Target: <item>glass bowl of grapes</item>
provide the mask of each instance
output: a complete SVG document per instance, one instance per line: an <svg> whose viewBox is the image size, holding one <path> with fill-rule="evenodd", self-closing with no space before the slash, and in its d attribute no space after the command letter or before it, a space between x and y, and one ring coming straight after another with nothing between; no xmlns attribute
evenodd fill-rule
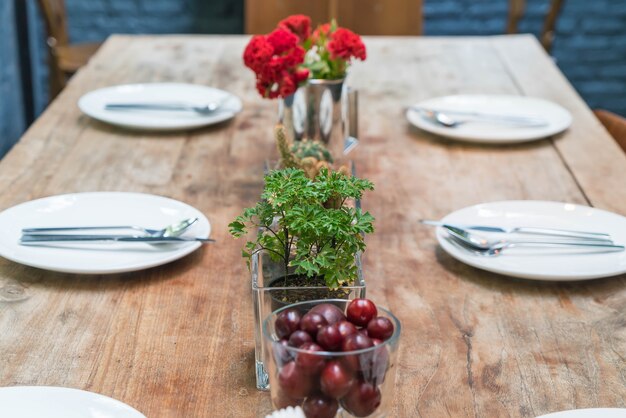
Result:
<svg viewBox="0 0 626 418"><path fill-rule="evenodd" d="M376 305L369 299L332 299L308 301L289 305L273 312L263 323L266 363L269 367L270 389L273 406L278 409L290 406L301 406L307 418L319 418L384 417L389 416L393 395L397 352L401 327L397 318L389 311Z"/></svg>

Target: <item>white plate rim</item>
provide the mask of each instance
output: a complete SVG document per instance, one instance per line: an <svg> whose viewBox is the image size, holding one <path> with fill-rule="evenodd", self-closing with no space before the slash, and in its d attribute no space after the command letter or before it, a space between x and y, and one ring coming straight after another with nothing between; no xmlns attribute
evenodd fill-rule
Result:
<svg viewBox="0 0 626 418"><path fill-rule="evenodd" d="M5 245L0 240L0 256L15 263L50 271L78 274L112 274L137 271L159 266L169 263L184 257L198 249L203 244L199 242L191 242L181 245L179 251L173 251L166 256L151 262L138 262L134 264L129 264L125 267L107 268L94 268L90 269L69 267L65 268L57 267L52 267L48 264L39 262L9 254L5 251ZM211 224L204 214L197 209L186 203L164 196L145 193L125 192L114 192L102 191L100 192L81 192L47 196L20 203L11 207L5 209L0 212L0 217L5 216L7 211L17 210L24 206L39 204L47 200L58 198L84 197L112 195L127 196L137 196L146 198L154 198L192 209L198 217L201 223L206 223L209 231L205 234L200 234L202 238L209 238L211 230Z"/></svg>
<svg viewBox="0 0 626 418"><path fill-rule="evenodd" d="M77 105L82 113L96 120L110 125L117 126L136 131L158 131L171 132L198 129L199 128L216 124L229 120L242 111L243 105L241 99L236 95L228 91L214 87L204 85L188 83L166 82L154 82L152 83L136 83L113 85L90 91L82 95L78 100ZM181 88L206 89L214 92L218 92L231 96L230 100L236 99L236 109L232 112L227 112L208 116L194 120L188 120L184 123L177 125L158 126L132 123L116 120L113 118L102 117L100 114L92 112L90 108L86 104L91 98L101 94L123 89L148 89L160 86L171 88Z"/></svg>
<svg viewBox="0 0 626 418"><path fill-rule="evenodd" d="M553 136L565 131L570 127L573 120L571 113L561 105L538 97L509 95L505 94L456 94L429 98L409 106L406 111L406 117L410 124L422 130L430 133L438 137L442 137L465 142L484 144L492 144L496 145L522 143L540 140ZM480 100L516 100L540 103L552 107L556 110L563 112L563 116L566 117L565 122L559 126L551 129L545 128L541 131L535 129L534 134L529 131L527 135L514 138L485 138L478 135L470 135L464 134L449 128L438 127L427 121L422 118L417 111L410 109L414 106L419 107L430 107L441 101L460 99L472 98Z"/></svg>
<svg viewBox="0 0 626 418"><path fill-rule="evenodd" d="M131 406L119 400L102 394L81 389L67 387L53 386L45 386L36 385L32 386L24 385L12 386L0 387L0 394L5 393L18 392L18 394L25 392L29 395L39 395L43 393L45 396L49 396L53 394L45 394L45 392L63 392L72 396L79 396L89 400L94 399L106 399L108 403L113 403L118 406L127 410L127 412L135 414L137 418L146 418L146 416Z"/></svg>
<svg viewBox="0 0 626 418"><path fill-rule="evenodd" d="M440 246L446 253L460 262L482 270L491 272L507 276L532 280L549 281L577 281L597 279L618 276L626 273L626 266L621 270L609 273L589 274L570 274L564 275L551 273L539 274L525 273L517 271L504 269L480 263L481 258L476 258L468 254L464 254L456 249L447 239L445 230L441 227L436 227L436 237ZM488 205L519 204L564 205L570 205L595 211L602 214L624 218L624 222L626 222L626 217L612 212L588 206L573 203L552 201L536 200L507 200L503 201L484 202L458 209L448 214L442 218L442 222L447 222L454 223L454 220L450 221L458 212L469 210Z"/></svg>
<svg viewBox="0 0 626 418"><path fill-rule="evenodd" d="M598 413L602 414L608 411L613 412L621 412L620 416L626 417L626 409L622 408L605 407L601 408L587 408L558 411L535 417L538 418L582 418L582 416L587 418L598 417L602 417L602 415L597 415ZM583 415L579 414L582 413Z"/></svg>

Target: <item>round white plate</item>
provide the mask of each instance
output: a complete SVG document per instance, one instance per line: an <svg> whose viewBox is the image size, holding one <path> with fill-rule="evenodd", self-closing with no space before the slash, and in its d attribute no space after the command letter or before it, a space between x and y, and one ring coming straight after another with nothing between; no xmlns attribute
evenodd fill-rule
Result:
<svg viewBox="0 0 626 418"><path fill-rule="evenodd" d="M95 393L71 388L39 386L16 386L0 388L0 417L15 418L147 418L135 409L115 399Z"/></svg>
<svg viewBox="0 0 626 418"><path fill-rule="evenodd" d="M488 257L473 254L451 242L443 228L437 227L437 238L442 248L453 257L462 262L480 269L511 276L529 279L562 281L592 279L617 275L626 273L626 251L608 253L572 252L572 250L523 249L507 249L500 256ZM626 217L594 208L574 204L542 201L505 201L476 205L456 211L446 216L443 221L449 223L483 225L509 227L530 226L610 233L615 244L626 245Z"/></svg>
<svg viewBox="0 0 626 418"><path fill-rule="evenodd" d="M626 418L626 409L618 408L590 408L588 409L583 409L563 411L548 414L537 417L538 418Z"/></svg>
<svg viewBox="0 0 626 418"><path fill-rule="evenodd" d="M127 243L51 243L34 246L23 246L18 243L22 228L34 227L136 225L152 229L159 229L184 219L197 217L199 219L183 236L209 237L211 227L207 218L198 210L182 202L156 195L118 192L93 192L52 196L19 204L0 213L0 256L19 263L48 270L73 273L103 274L133 271L157 266L179 259L200 247L201 242L190 242L167 244Z"/></svg>
<svg viewBox="0 0 626 418"><path fill-rule="evenodd" d="M509 125L480 122L465 123L453 128L444 127L424 118L418 111L409 109L406 115L410 123L421 129L441 136L464 141L486 143L513 143L541 139L561 132L568 128L572 121L571 114L564 108L554 103L542 99L521 96L503 95L456 95L429 99L415 104L416 107L443 111L446 110L468 112L475 112L498 115L510 115L540 118L548 122L547 126L535 127L522 127Z"/></svg>
<svg viewBox="0 0 626 418"><path fill-rule="evenodd" d="M215 124L229 119L242 110L242 102L238 97L230 93L219 89L198 85L178 83L149 83L143 84L122 85L104 88L87 93L79 99L78 105L82 112L98 120L115 125L133 129L167 131L190 129ZM221 108L212 114L204 115L193 112L169 111L153 111L139 110L125 111L105 110L105 105L109 103L138 103L187 103L201 106L210 103L222 103Z"/></svg>

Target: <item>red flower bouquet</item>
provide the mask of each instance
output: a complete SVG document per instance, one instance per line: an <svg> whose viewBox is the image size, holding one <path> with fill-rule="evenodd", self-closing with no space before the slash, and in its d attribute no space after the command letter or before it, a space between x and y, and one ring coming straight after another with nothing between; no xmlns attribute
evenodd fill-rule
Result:
<svg viewBox="0 0 626 418"><path fill-rule="evenodd" d="M366 60L366 49L360 36L347 29L338 27L335 22L320 25L315 31L311 32L311 18L303 15L292 15L280 22L275 30L267 35L259 35L252 37L245 50L243 56L245 65L255 72L257 89L262 96L268 98L286 97L294 93L299 85L309 78L318 79L341 79L345 77L348 66L353 59Z"/></svg>

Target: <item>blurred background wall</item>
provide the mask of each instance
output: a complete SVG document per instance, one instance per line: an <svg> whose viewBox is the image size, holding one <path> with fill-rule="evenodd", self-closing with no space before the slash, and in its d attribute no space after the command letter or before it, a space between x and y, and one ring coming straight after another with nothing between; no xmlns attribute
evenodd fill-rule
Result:
<svg viewBox="0 0 626 418"><path fill-rule="evenodd" d="M552 53L558 65L582 96L592 108L604 108L626 116L626 0L566 0L556 27L556 36ZM104 40L111 33L222 33L227 34L244 33L243 0L65 0L71 40L80 42ZM28 111L24 112L24 103L31 101L34 117L44 109L48 101L45 32L35 0L0 0L0 155L4 154L21 135L30 122ZM504 32L509 4L508 0L424 0L424 35L481 35L500 34ZM32 98L24 97L22 84L19 52L23 47L18 41L18 31L16 25L16 4L25 1L29 43L27 52L32 73L27 82L32 90ZM539 34L549 6L549 0L527 0L526 11L519 28L521 33Z"/></svg>

